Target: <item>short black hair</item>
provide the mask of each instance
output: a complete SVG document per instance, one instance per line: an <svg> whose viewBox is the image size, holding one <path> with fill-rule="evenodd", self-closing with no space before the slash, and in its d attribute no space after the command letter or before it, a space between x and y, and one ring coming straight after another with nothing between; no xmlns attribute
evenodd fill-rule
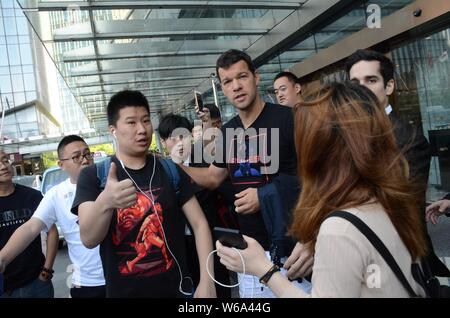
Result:
<svg viewBox="0 0 450 318"><path fill-rule="evenodd" d="M285 77L291 82L295 85L296 84L300 84L299 79L296 75L292 73L287 71L283 71L283 72L278 73L275 77L273 81L274 82L280 78Z"/></svg>
<svg viewBox="0 0 450 318"><path fill-rule="evenodd" d="M212 104L206 104L203 106L209 109L211 119L221 119L221 114L219 109L216 105Z"/></svg>
<svg viewBox="0 0 450 318"><path fill-rule="evenodd" d="M178 128L184 128L191 132L193 128L193 124L185 117L171 113L169 114L164 116L161 120L158 127L158 131L160 136L163 140L165 140L170 137L173 131Z"/></svg>
<svg viewBox="0 0 450 318"><path fill-rule="evenodd" d="M235 49L230 49L224 53L217 59L216 66L216 73L219 80L220 82L219 69L220 68L227 69L233 65L234 64L242 60L247 64L248 68L251 72L253 74L255 74L256 70L251 58L248 54L243 51Z"/></svg>
<svg viewBox="0 0 450 318"><path fill-rule="evenodd" d="M388 58L379 52L368 50L359 49L351 55L348 58L346 62L346 72L349 78L350 76L350 70L353 65L361 61L378 61L380 65L380 74L382 75L384 84L386 86L388 81L394 78L394 70L395 68L393 62Z"/></svg>
<svg viewBox="0 0 450 318"><path fill-rule="evenodd" d="M64 150L67 145L73 142L81 142L86 143L84 139L81 137L77 135L68 135L61 139L61 140L58 145L57 150L58 155L59 159L62 159L62 154Z"/></svg>
<svg viewBox="0 0 450 318"><path fill-rule="evenodd" d="M116 125L117 121L119 118L119 113L121 109L128 107L144 107L150 115L149 105L146 97L139 91L127 90L123 90L113 95L108 103L107 108L107 116L109 125Z"/></svg>

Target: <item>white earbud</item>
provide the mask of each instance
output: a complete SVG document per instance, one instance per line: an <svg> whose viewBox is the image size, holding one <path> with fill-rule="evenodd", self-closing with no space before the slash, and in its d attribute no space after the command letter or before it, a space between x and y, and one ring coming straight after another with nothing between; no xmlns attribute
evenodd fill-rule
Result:
<svg viewBox="0 0 450 318"><path fill-rule="evenodd" d="M112 133L115 139L116 137L117 139L116 135L115 130L114 129Z"/></svg>

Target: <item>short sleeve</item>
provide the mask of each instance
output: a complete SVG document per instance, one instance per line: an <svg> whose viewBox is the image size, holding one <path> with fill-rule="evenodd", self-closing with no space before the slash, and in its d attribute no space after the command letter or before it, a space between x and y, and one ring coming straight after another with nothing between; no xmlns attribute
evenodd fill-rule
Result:
<svg viewBox="0 0 450 318"><path fill-rule="evenodd" d="M97 198L101 192L100 185L100 181L97 177L96 171L96 167L97 166L93 165L82 169L77 184L76 192L71 211L73 214L78 215L78 208L82 203L87 202L94 202Z"/></svg>
<svg viewBox="0 0 450 318"><path fill-rule="evenodd" d="M179 206L181 207L194 196L194 194L192 188L191 180L189 176L180 168L177 165L177 169L180 176L180 192L178 200L179 200Z"/></svg>
<svg viewBox="0 0 450 318"><path fill-rule="evenodd" d="M226 139L227 141L226 134L226 128L224 125L221 129L221 135L215 138L214 143L215 149L213 165L219 168L227 168L226 159Z"/></svg>
<svg viewBox="0 0 450 318"><path fill-rule="evenodd" d="M44 231L49 231L50 227L57 221L56 218L56 213L53 202L54 191L52 191L54 188L48 192L41 201L38 207L34 213L32 217L34 217L40 220L44 223L45 227Z"/></svg>

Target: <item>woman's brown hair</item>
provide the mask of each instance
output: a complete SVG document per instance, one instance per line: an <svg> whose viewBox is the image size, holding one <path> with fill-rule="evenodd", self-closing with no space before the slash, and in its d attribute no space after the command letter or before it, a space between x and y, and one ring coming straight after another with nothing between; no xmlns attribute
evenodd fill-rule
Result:
<svg viewBox="0 0 450 318"><path fill-rule="evenodd" d="M426 252L426 244L419 214L418 190L408 179L408 165L405 158L398 150L390 121L373 93L365 87L350 83L333 83L304 98L303 102L294 106L295 126L295 138L296 142L299 174L302 180L302 190L299 202L295 208L291 234L303 242L312 242L309 248L313 249L322 221L333 211L354 207L375 201L382 205L414 260L423 257Z"/></svg>

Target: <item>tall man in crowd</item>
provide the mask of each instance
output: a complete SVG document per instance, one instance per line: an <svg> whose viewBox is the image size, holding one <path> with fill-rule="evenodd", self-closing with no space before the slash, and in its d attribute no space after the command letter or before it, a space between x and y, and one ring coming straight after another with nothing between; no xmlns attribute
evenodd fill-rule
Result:
<svg viewBox="0 0 450 318"><path fill-rule="evenodd" d="M260 79L249 56L244 52L237 50L229 50L220 56L216 65L216 70L224 94L239 113L222 127L222 138L217 138L215 161L207 168L182 167L197 183L211 189L218 187L229 174L236 193L235 205L241 232L256 239L266 249L268 257L279 263L281 258L288 256L292 250L293 242L286 238L286 230L289 217L288 213L297 200L299 192L299 184L296 171L293 118L291 109L278 105L265 103L257 92ZM240 274L240 297L273 297L272 292L259 282L259 278L253 276ZM313 258L309 255L303 258L295 257L302 262L294 268L296 272L304 267L311 268ZM283 201L279 198L283 193Z"/></svg>
<svg viewBox="0 0 450 318"><path fill-rule="evenodd" d="M417 129L401 120L394 112L389 102L389 97L393 93L395 88L394 75L394 65L391 60L380 53L374 51L364 50L358 50L347 59L346 70L350 80L365 86L371 90L377 97L382 107L384 108L392 123L398 147L404 153L409 165L410 175L411 179L421 187L421 193L420 204L423 212L425 209L426 195L431 157L429 144L423 135L421 129ZM436 256L433 249L430 237L427 235L429 243L429 251L428 260L432 269L434 274L438 276L450 276L450 272L442 262ZM423 216L424 227L424 231L426 231L425 219Z"/></svg>

